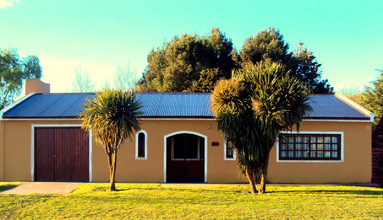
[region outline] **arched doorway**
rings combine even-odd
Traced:
[[[165,161],[164,182],[206,182],[206,161],[205,157],[206,153],[206,146],[207,140],[206,136],[193,132],[182,131],[180,132],[176,132],[169,135],[165,136]]]

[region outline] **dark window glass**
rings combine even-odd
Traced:
[[[226,143],[226,158],[229,159],[233,159],[234,157],[234,150],[231,144],[226,140],[225,139]]]
[[[145,157],[145,143],[146,145],[145,140],[145,133],[141,132],[140,134],[139,132],[138,139],[138,157]]]
[[[279,159],[282,160],[340,160],[341,150],[341,134],[279,134]]]

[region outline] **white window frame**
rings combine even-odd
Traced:
[[[340,151],[340,160],[283,160],[279,159],[279,150],[280,152],[279,145],[279,134],[276,141],[276,162],[289,162],[308,163],[343,163],[344,161],[344,132],[342,131],[299,131],[301,132],[295,131],[281,131],[280,134],[313,134],[318,135],[335,134],[339,134],[341,143],[340,144],[341,147]]]
[[[146,142],[148,142],[147,138],[148,138],[147,132],[144,130],[140,130],[136,132],[135,150],[135,159],[138,160],[147,160],[147,154],[148,156],[147,147],[148,143]],[[138,156],[139,144],[139,134],[142,133],[145,135],[145,145],[144,147],[145,151],[145,155],[144,157],[140,157]]]
[[[227,151],[227,145],[228,145],[226,136],[224,136],[224,160],[230,160],[232,161],[236,160],[236,152],[234,148],[233,149],[233,158],[227,158],[227,153],[226,155]]]

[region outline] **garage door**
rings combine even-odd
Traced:
[[[34,155],[35,153],[34,180],[37,181],[78,181],[85,182],[89,181],[89,142],[88,133],[84,131],[79,127],[35,127],[34,134]]]

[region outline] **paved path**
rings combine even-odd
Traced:
[[[1,194],[27,194],[32,193],[51,194],[65,194],[69,193],[73,191],[79,186],[83,183],[79,183],[49,182],[28,182],[20,185],[14,188],[1,192],[0,193]]]

